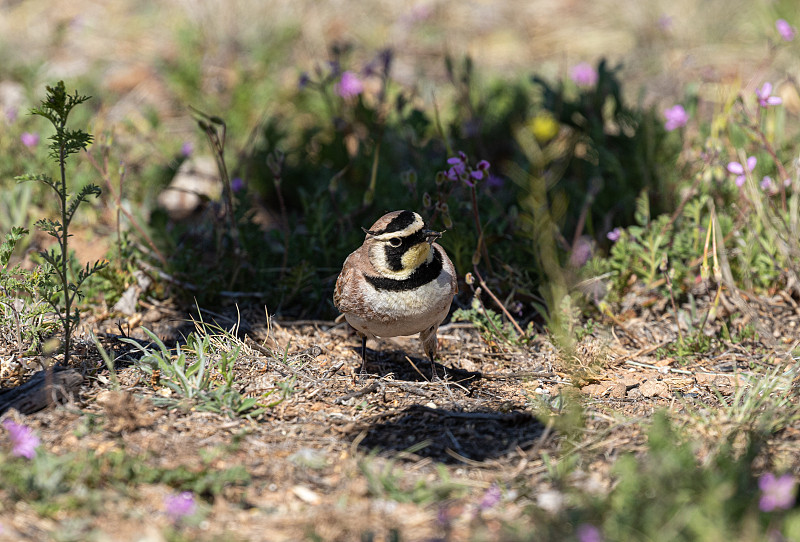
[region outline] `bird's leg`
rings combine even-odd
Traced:
[[[436,367],[435,358],[438,346],[437,335],[437,330],[438,326],[432,326],[432,327],[420,333],[420,339],[423,344],[423,348],[431,363],[432,380],[439,378]]]
[[[366,335],[361,335],[362,343],[362,362],[359,374],[360,378],[366,374],[366,356],[367,350],[366,346],[367,342],[367,338]]]
[[[429,357],[431,364],[432,380],[439,380],[439,378],[436,367],[436,364],[434,360],[434,356],[433,355],[429,355]]]

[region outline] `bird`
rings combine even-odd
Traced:
[[[434,361],[437,351],[437,329],[447,316],[453,299],[458,290],[456,271],[446,252],[436,241],[444,232],[429,230],[420,214],[407,210],[397,210],[383,215],[368,229],[362,228],[366,235],[363,244],[347,257],[335,285],[333,302],[362,340],[362,361],[359,375],[365,375],[367,339],[412,335],[418,333],[425,353],[431,361],[432,375],[438,378]]]

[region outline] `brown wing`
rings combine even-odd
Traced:
[[[458,293],[458,281],[456,272],[453,264],[452,263],[443,247],[435,242],[433,245],[440,253],[442,257],[443,263],[443,268],[450,276],[450,281],[452,290],[454,295]]]
[[[345,313],[353,311],[355,301],[356,285],[357,277],[360,271],[358,271],[359,263],[363,257],[361,247],[348,256],[338,277],[335,286],[333,300],[335,307],[341,312]]]

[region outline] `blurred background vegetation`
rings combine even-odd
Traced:
[[[72,121],[88,126],[96,141],[71,175],[76,187],[94,181],[105,189],[101,205],[84,213],[74,245],[80,260],[107,257],[116,263],[92,282],[110,307],[133,280],[131,271],[141,267],[157,279],[158,294],[209,303],[250,298],[287,317],[334,316],[330,293],[342,260],[362,240],[361,230],[388,209],[415,208],[446,234],[442,241],[461,274],[481,269],[491,289],[527,323],[554,302],[546,291],[556,267],[566,288],[598,275],[609,279],[594,297],[631,285],[631,271],[647,287],[658,283],[660,259],[669,258],[677,289],[686,291],[696,277],[709,215],[708,200],[733,211],[718,217],[723,236],[742,231],[747,206],[723,166],[756,139],[738,120],[737,96],[748,96],[769,80],[785,103],[760,119],[779,156],[792,156],[795,144],[791,121],[798,114],[796,45],[782,43],[774,20],[791,15],[792,3],[666,2],[418,2],[403,6],[390,2],[221,2],[122,2],[109,5],[80,2],[56,8],[36,0],[2,5],[0,51],[6,59],[0,75],[0,104],[3,110],[0,234],[54,211],[40,187],[14,183],[15,175],[43,169],[47,129],[25,112],[42,97],[44,86],[60,79],[94,99]],[[782,274],[775,245],[744,238],[741,243],[750,250],[731,265],[749,285],[767,286]],[[473,163],[486,159],[492,167],[475,188],[485,251],[480,250],[469,184],[447,180],[440,174],[459,150]],[[667,131],[663,110],[680,103],[691,118],[686,127]],[[348,71],[362,84],[361,92],[345,98],[337,87]],[[613,245],[608,232],[629,226],[641,228],[623,236],[613,259],[602,258]],[[761,149],[759,175],[780,175],[765,149]],[[577,65],[588,66],[596,79],[582,82],[574,71]],[[216,152],[196,121],[203,118],[217,140]],[[29,250],[46,241],[36,234],[23,243]],[[168,203],[186,192],[199,192],[198,198]],[[544,233],[555,241],[546,247],[539,241]],[[467,288],[459,304],[469,306]]]

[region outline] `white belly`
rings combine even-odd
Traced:
[[[366,282],[364,286],[364,292],[371,301],[372,309],[381,317],[377,319],[369,319],[350,313],[346,315],[347,321],[357,330],[369,336],[382,337],[390,337],[416,334],[432,326],[438,326],[448,314],[453,295],[449,276],[443,273],[438,279],[412,291],[377,291]]]

